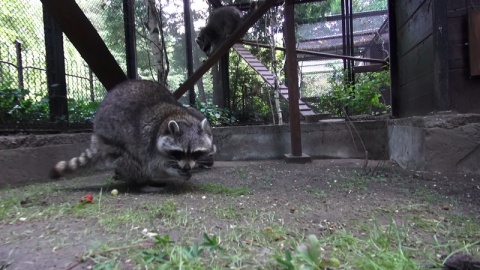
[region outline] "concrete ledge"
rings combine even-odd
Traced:
[[[350,158],[354,159],[365,158],[365,151],[362,144],[362,139],[370,159],[388,159],[388,150],[387,125],[385,121],[370,121],[348,122],[342,122],[333,122],[302,124],[302,152],[314,158]],[[258,126],[226,127],[214,128],[214,138],[218,149],[214,159],[225,161],[248,160],[283,159],[285,154],[291,153],[289,125],[280,126]]]
[[[291,154],[285,154],[285,155],[284,159],[286,163],[306,164],[312,162],[312,158],[309,155],[303,154],[300,156],[295,156]]]
[[[63,134],[59,135],[40,135],[18,136],[0,136],[0,187],[17,186],[35,182],[43,182],[52,181],[48,177],[49,171],[57,161],[70,158],[78,155],[87,148],[90,137],[90,134]]]
[[[424,117],[414,117],[389,121],[388,131],[390,136],[389,145],[390,158],[395,161],[404,168],[416,170],[443,171],[453,171],[469,173],[480,173],[480,115],[476,114],[448,114],[443,113]]]
[[[0,187],[24,185],[29,183],[51,181],[48,177],[49,171],[57,161],[67,159],[79,155],[88,145],[91,134],[59,134],[51,135],[9,136],[0,137]],[[302,124],[302,146],[304,154],[317,158],[365,158],[365,153],[360,138],[364,141],[370,159],[388,159],[387,126],[386,121],[365,121],[352,123],[342,122]],[[274,159],[283,159],[286,154],[291,153],[289,128],[288,124],[281,126],[254,126],[213,128],[214,136],[218,151],[215,155],[215,160],[226,161]]]

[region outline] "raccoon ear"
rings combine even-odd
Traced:
[[[210,126],[207,120],[207,118],[205,118],[201,121],[200,126],[202,131],[208,131],[210,128]]]
[[[203,43],[203,37],[199,36],[195,38],[195,40],[198,45],[204,44]]]
[[[175,135],[179,133],[180,131],[179,125],[178,125],[176,121],[172,120],[170,121],[169,121],[168,125],[168,129],[171,134]]]

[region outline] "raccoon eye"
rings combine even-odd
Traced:
[[[185,157],[185,153],[183,151],[175,150],[174,150],[169,152],[169,155],[177,160],[180,160],[184,158]]]
[[[201,157],[208,154],[207,152],[203,151],[196,151],[191,153],[191,157],[195,160],[197,160]]]

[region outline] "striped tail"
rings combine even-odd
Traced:
[[[90,166],[94,162],[94,158],[96,155],[96,151],[90,149],[86,149],[80,156],[72,158],[68,161],[60,161],[51,169],[50,174],[50,178],[56,179],[61,177],[67,174],[72,173],[80,169],[86,168]]]

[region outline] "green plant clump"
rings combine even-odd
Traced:
[[[49,100],[47,96],[40,91],[33,91],[26,89],[20,89],[12,87],[12,83],[6,81],[0,87],[0,124],[23,123],[23,124],[38,123],[44,123],[50,121],[49,106]],[[95,101],[88,101],[72,99],[68,99],[68,108],[69,122],[80,123],[88,123],[92,122],[96,112],[100,103]],[[61,121],[66,119],[57,119]]]
[[[237,119],[233,116],[231,114],[227,109],[221,108],[220,108],[214,104],[209,102],[206,103],[202,102],[197,102],[195,106],[208,120],[211,125],[214,126],[231,125],[237,122]]]
[[[11,83],[7,82],[2,84],[0,90],[0,123],[2,124],[23,122],[21,123],[27,123],[47,121],[49,117],[48,99],[44,97],[39,93],[33,93],[26,89],[16,89],[11,87]]]
[[[324,95],[320,96],[320,104],[324,112],[337,116],[344,116],[344,111],[346,111],[351,115],[388,113],[390,106],[383,101],[381,93],[382,89],[390,86],[390,74],[388,70],[379,72],[356,74],[354,83],[348,82],[346,71],[335,69],[332,75],[328,80],[332,90]]]

